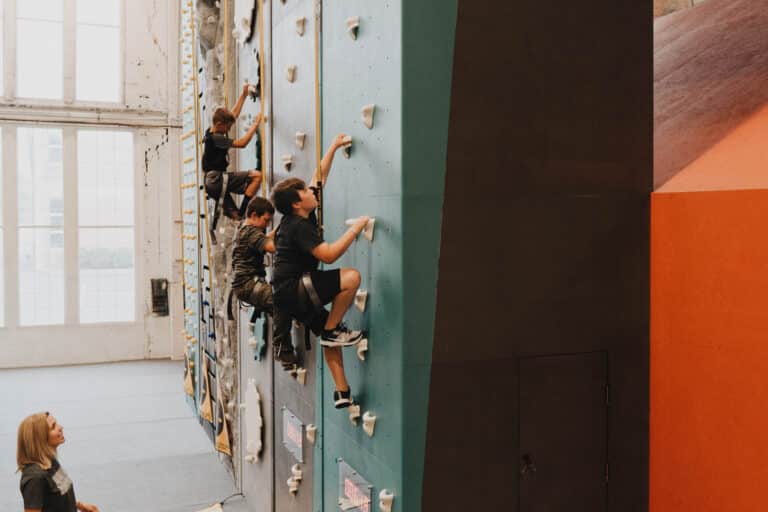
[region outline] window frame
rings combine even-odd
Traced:
[[[141,174],[133,172],[133,224],[129,226],[119,226],[133,229],[134,294],[134,315],[132,320],[80,323],[80,289],[79,232],[80,228],[79,207],[78,131],[91,131],[126,132],[131,133],[134,167],[139,156],[137,140],[140,132],[137,128],[111,125],[89,126],[34,122],[3,122],[0,128],[2,132],[2,221],[2,243],[5,277],[3,294],[5,299],[4,322],[0,327],[0,331],[47,329],[58,327],[72,327],[101,328],[113,326],[132,326],[142,322],[144,298],[141,285],[144,274],[144,263],[141,253],[143,203],[141,193]],[[22,325],[19,275],[19,229],[35,227],[19,225],[18,196],[18,131],[19,127],[53,128],[62,130],[63,195],[64,269],[64,292],[65,300],[64,323],[40,325]]]
[[[3,70],[2,68],[3,93],[0,97],[0,103],[6,106],[16,105],[46,107],[61,107],[126,109],[126,38],[127,4],[126,0],[118,0],[119,6],[120,24],[118,45],[119,61],[118,70],[119,74],[118,81],[119,92],[117,101],[76,100],[76,86],[77,64],[76,60],[78,23],[76,17],[77,0],[63,0],[64,15],[62,29],[63,36],[62,47],[63,57],[62,100],[52,99],[21,97],[17,95],[17,57],[18,53],[17,42],[17,3],[24,0],[0,0],[0,15],[3,25],[2,36]]]

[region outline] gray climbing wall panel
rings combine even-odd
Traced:
[[[314,0],[294,0],[285,3],[273,1],[272,30],[272,90],[273,184],[289,176],[298,177],[310,182],[316,166],[315,110]],[[281,443],[289,425],[284,425],[282,412],[285,407],[294,414],[303,425],[317,424],[315,398],[317,368],[315,362],[319,348],[315,343],[311,352],[304,352],[304,329],[294,329],[293,336],[294,344],[306,370],[305,383],[301,385],[295,377],[275,365],[274,393],[276,428],[275,465],[275,508],[282,511],[309,512],[313,509],[315,454],[305,435],[301,436],[303,462],[299,463],[291,452]],[[292,477],[291,468],[298,463],[303,472],[303,477],[296,496],[289,494],[287,480]],[[303,149],[296,145],[296,132],[306,133]],[[303,35],[297,31],[297,20],[305,19]],[[295,67],[293,81],[288,81],[288,69]],[[289,170],[283,162],[291,156],[292,162]]]
[[[263,446],[258,461],[251,461],[248,444],[253,441],[251,431],[255,427],[246,421],[241,423],[243,440],[240,453],[243,469],[242,490],[253,510],[274,510],[274,470],[276,427],[274,411],[273,370],[271,345],[270,324],[265,328],[266,319],[262,316],[254,325],[249,324],[252,308],[247,308],[240,311],[239,336],[241,371],[241,400],[244,400],[251,380],[261,396],[261,410],[263,419],[262,440]],[[252,124],[255,117],[261,110],[263,103],[265,115],[269,118],[269,97],[270,83],[269,52],[271,41],[270,30],[271,2],[263,3],[263,11],[254,24],[255,32],[250,40],[237,47],[238,63],[236,84],[241,85],[245,83],[258,84],[260,96],[254,100],[250,98],[246,100],[238,124],[238,134],[243,135]],[[265,174],[262,190],[269,184],[271,134],[269,121],[260,135],[261,145],[254,142],[246,149],[238,152],[238,164],[241,169],[261,169]],[[248,419],[248,408],[253,404],[246,404],[246,413],[240,420]],[[265,80],[261,82],[262,72]]]

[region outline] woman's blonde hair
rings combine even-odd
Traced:
[[[47,469],[51,467],[52,461],[56,455],[56,450],[48,442],[50,428],[48,422],[49,412],[33,414],[24,419],[19,426],[18,430],[17,453],[17,468],[20,472],[26,465],[34,463],[40,465],[42,469]]]

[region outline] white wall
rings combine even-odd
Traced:
[[[83,326],[75,324],[39,327],[18,327],[16,317],[17,290],[13,279],[6,279],[6,327],[0,328],[0,367],[36,366],[150,358],[183,357],[182,316],[180,281],[180,220],[179,193],[180,153],[178,140],[180,136],[178,74],[179,6],[177,0],[124,0],[124,105],[104,106],[63,103],[56,105],[31,102],[20,103],[12,100],[15,64],[14,4],[11,0],[5,0],[4,35],[5,57],[4,88],[8,96],[0,101],[0,125],[9,126],[32,123],[56,126],[114,126],[134,131],[136,234],[137,323],[103,324]],[[170,281],[171,317],[155,317],[151,315],[150,278],[166,278]],[[15,246],[5,246],[6,277],[19,249]],[[65,8],[73,6],[75,0],[65,0]],[[3,151],[4,159],[12,157]]]

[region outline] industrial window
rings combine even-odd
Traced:
[[[64,324],[65,284],[64,245],[63,227],[64,222],[63,201],[64,182],[62,140],[62,130],[58,128],[36,128],[18,127],[17,132],[17,174],[18,238],[19,320],[21,326]]]
[[[0,98],[4,95],[4,33],[4,21],[5,17],[4,10],[4,0],[0,0]]]
[[[78,212],[80,323],[133,321],[135,316],[134,217],[133,156],[132,133],[94,130],[78,130]]]
[[[28,100],[41,100],[70,103],[122,103],[123,93],[123,35],[122,22],[123,0],[71,0],[73,12],[65,10],[65,0],[27,0],[12,2],[0,0],[0,11],[15,8],[16,56],[16,71],[9,85],[16,93],[9,91],[9,95]]]
[[[3,213],[4,209],[4,205],[2,193],[0,193],[0,327],[5,326],[5,282],[4,277],[5,273],[4,244],[4,217]],[[2,145],[0,145],[0,183],[4,183],[3,168],[2,163],[3,165]],[[2,128],[0,128],[0,140],[2,140]],[[0,19],[0,27],[2,27],[2,23]],[[0,42],[2,39],[0,36]]]
[[[0,211],[8,214],[7,218],[0,217],[0,264],[6,270],[0,274],[0,326],[32,326],[135,322],[137,310],[134,145],[133,131],[123,130],[50,126],[25,126],[7,125],[2,128],[2,139],[8,138],[16,143],[6,143],[3,149],[9,153],[0,157],[4,172],[13,174],[0,180],[7,185],[1,194]],[[3,299],[15,293],[19,299],[8,305]]]
[[[119,102],[121,95],[121,54],[121,39],[120,0],[77,0],[76,11],[76,99],[80,101]]]
[[[63,43],[64,17],[63,0],[24,0],[16,2],[17,16],[17,57],[16,61],[17,71],[17,96],[24,98],[35,98],[59,100],[63,99],[63,77],[64,47]]]

